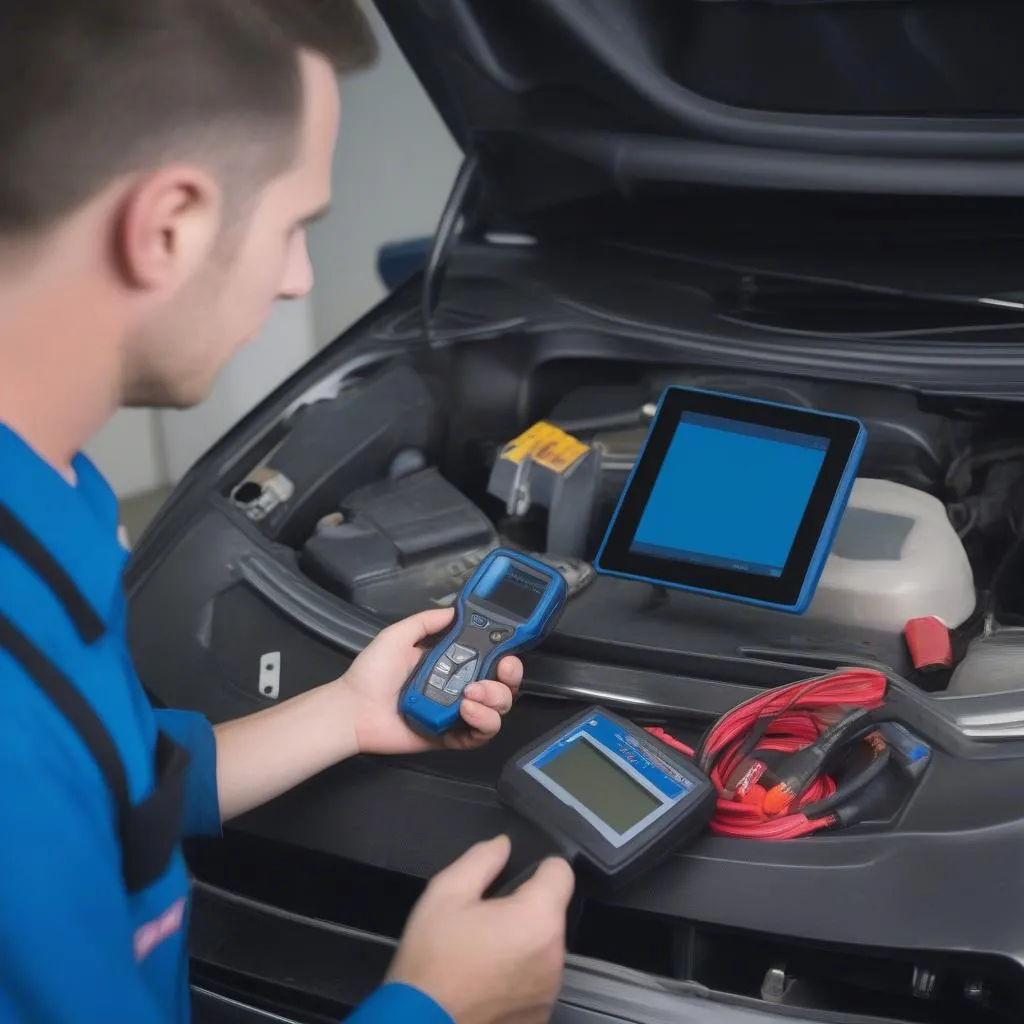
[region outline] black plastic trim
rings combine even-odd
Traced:
[[[227,969],[244,976],[259,971],[260,980],[348,1004],[366,997],[384,976],[396,943],[389,939],[294,914],[198,882],[194,900],[191,955],[199,964]],[[553,1024],[582,1024],[618,1021],[641,1024],[777,1024],[811,1020],[832,1024],[869,1024],[868,1019],[858,1015],[813,1013],[795,1008],[754,1010],[752,1000],[727,1000],[701,986],[652,976],[569,954],[559,1001],[552,1018]],[[251,1007],[255,1018],[288,1020]],[[256,963],[253,948],[263,951]]]
[[[326,1024],[326,1022],[314,1021],[306,1016],[285,1015],[255,1005],[251,1002],[245,1002],[209,987],[214,983],[207,980],[199,984],[191,985],[193,1024]],[[328,1024],[336,1024],[333,1020]]]
[[[932,118],[810,115],[747,110],[710,100],[665,77],[645,56],[636,56],[628,24],[620,24],[614,30],[602,23],[618,16],[620,5],[582,0],[547,0],[547,7],[604,67],[648,102],[694,132],[749,146],[784,147],[840,153],[881,153],[924,156],[963,154],[1002,156],[1024,153],[1024,120],[1008,118]]]
[[[689,674],[668,669],[621,667],[613,663],[619,655],[635,660],[635,651],[620,652],[615,644],[588,643],[588,657],[583,657],[573,640],[554,634],[547,647],[531,654],[522,692],[555,699],[599,703],[628,711],[706,720],[716,718],[763,691],[763,687],[802,679],[814,671],[845,667],[850,658],[817,650],[803,664],[793,651],[779,652],[779,661],[771,658],[772,651],[748,650],[744,660],[703,655],[689,655]],[[981,756],[988,750],[996,757],[1024,741],[1023,713],[1012,708],[1012,694],[990,697],[937,700],[877,663],[861,658],[857,665],[876,668],[888,676],[909,723],[922,730],[929,739],[965,756]],[[285,565],[262,553],[249,553],[239,560],[239,575],[281,613],[350,655],[357,655],[386,623],[367,613],[320,590]],[[679,662],[680,653],[651,651],[652,664],[664,659]],[[995,743],[990,748],[969,742],[980,739]]]
[[[581,159],[609,173],[620,186],[646,182],[706,184],[766,190],[946,196],[1011,197],[1024,195],[1024,159],[975,160],[944,157],[912,157],[834,153],[814,153],[651,136],[611,135],[603,132],[567,131],[539,133],[533,138],[551,149]]]
[[[626,708],[643,707],[644,711],[698,717],[717,717],[776,682],[781,672],[794,681],[807,675],[807,667],[792,663],[754,659],[741,663],[747,669],[749,683],[633,668],[628,671],[590,659],[535,651],[530,658],[528,677],[524,681],[524,692],[549,697],[595,701]],[[238,560],[239,575],[284,615],[350,655],[358,654],[386,623],[353,606],[323,592],[284,565],[263,553],[251,553]],[[715,670],[716,658],[694,658],[694,669]],[[718,666],[720,672],[737,673],[733,660]],[[564,647],[573,646],[553,637],[552,644]],[[819,664],[829,658],[819,655]]]

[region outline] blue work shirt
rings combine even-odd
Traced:
[[[14,658],[0,646],[0,868],[0,1022],[180,1024],[189,1020],[187,937],[190,883],[179,844],[162,876],[141,892],[129,894],[122,879],[116,803],[99,766],[70,723]],[[198,713],[152,709],[134,672],[127,646],[122,575],[127,557],[117,538],[118,510],[115,495],[85,455],[74,459],[76,483],[72,486],[7,428],[0,424],[0,501],[60,564],[108,629],[97,641],[85,643],[59,599],[16,553],[0,544],[0,611],[71,680],[105,724],[122,758],[132,803],[141,802],[154,788],[156,730],[161,729],[190,752],[185,791],[182,837],[220,834],[215,741],[210,723]],[[380,988],[348,1018],[349,1024],[450,1024],[450,1017],[422,992],[394,983]]]

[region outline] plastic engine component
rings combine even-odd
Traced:
[[[268,537],[281,542],[297,544],[311,533],[325,509],[336,508],[344,496],[395,469],[393,459],[428,446],[438,427],[438,411],[427,387],[412,369],[400,365],[375,375],[332,399],[318,401],[298,410],[283,441],[271,452],[264,464],[252,471],[231,497]],[[277,500],[268,504],[260,498],[268,491],[268,481],[276,481]]]
[[[1013,627],[999,629],[994,633],[975,639],[970,645],[965,656],[954,672],[946,691],[947,695],[952,697],[969,696],[1024,690],[1024,628]]]
[[[537,505],[547,509],[547,532],[545,550],[556,555],[579,558],[584,557],[600,471],[598,459],[594,451],[571,435],[548,423],[541,421],[506,445],[494,460],[487,491],[504,502],[509,516],[521,516]]]
[[[357,490],[344,500],[341,512],[325,518],[303,548],[300,560],[302,570],[326,589],[382,615],[405,615],[422,608],[425,601],[438,600],[460,587],[464,577],[499,540],[488,518],[432,467],[397,479],[378,482]]]
[[[833,548],[807,616],[854,627],[867,627],[899,634],[912,619],[935,617],[951,630],[963,624],[975,611],[976,595],[969,558],[940,501],[922,491],[886,480],[860,478],[856,481]]]

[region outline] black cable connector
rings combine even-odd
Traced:
[[[786,812],[799,797],[806,791],[812,780],[820,774],[826,761],[835,750],[849,741],[855,732],[862,732],[872,723],[871,712],[864,709],[857,709],[846,716],[812,744],[786,757],[776,770],[776,775],[780,781],[765,795],[764,810],[768,815],[773,816]]]
[[[881,725],[879,731],[891,750],[893,761],[905,775],[914,780],[920,779],[931,760],[931,748],[922,740],[898,722],[890,722]]]
[[[850,805],[853,798],[867,789],[875,780],[879,778],[891,760],[890,748],[886,746],[880,749],[864,769],[842,786],[838,787],[835,793],[815,803],[801,808],[801,812],[810,818],[818,818],[834,812],[838,815],[840,809]]]
[[[846,829],[863,822],[883,803],[888,796],[888,786],[880,773],[874,776],[863,790],[848,802],[837,808],[833,814],[834,823],[833,827],[839,829]]]

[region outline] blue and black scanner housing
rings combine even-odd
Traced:
[[[504,656],[520,654],[540,643],[553,630],[567,598],[568,587],[560,572],[535,559],[508,549],[498,548],[487,554],[455,600],[455,622],[434,649],[427,654],[404,687],[400,699],[400,712],[411,727],[421,734],[436,738],[452,729],[459,720],[462,695],[467,685],[480,679],[493,678],[498,661]]]

